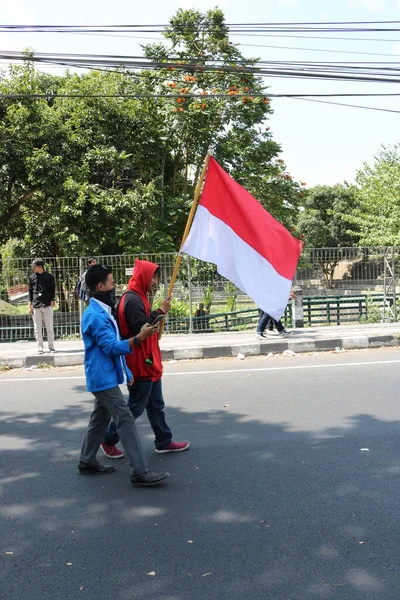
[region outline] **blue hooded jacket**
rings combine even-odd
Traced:
[[[118,341],[115,325],[111,317],[96,301],[91,298],[88,307],[83,314],[82,325],[82,333],[85,350],[85,370],[87,390],[91,392],[100,392],[118,386],[124,382],[124,374],[122,369],[121,360],[125,370],[127,382],[133,377],[126,364],[124,355],[132,353],[133,349],[129,345],[128,340]]]

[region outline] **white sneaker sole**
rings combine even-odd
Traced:
[[[100,447],[103,453],[107,458],[112,459],[120,459],[124,457],[126,455],[123,453],[118,456],[112,456],[107,454],[102,447],[101,445]]]
[[[188,443],[185,447],[177,449],[156,449],[155,447],[155,452],[158,453],[166,453],[177,452],[181,452],[186,450],[189,448],[190,444]]]

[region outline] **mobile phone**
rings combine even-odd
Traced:
[[[160,314],[152,321],[151,325],[153,326],[159,323],[164,320],[166,315]]]

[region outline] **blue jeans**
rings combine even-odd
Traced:
[[[269,321],[272,320],[273,323],[278,331],[279,332],[283,331],[284,330],[284,326],[282,324],[280,320],[276,321],[268,314],[263,311],[260,311],[260,316],[259,321],[257,327],[257,333],[263,333],[265,330],[267,326]]]
[[[141,381],[135,382],[129,389],[129,396],[128,405],[135,419],[136,419],[146,410],[150,424],[155,436],[155,447],[158,449],[165,449],[170,443],[172,439],[172,433],[166,422],[164,411],[165,404],[163,399],[161,378],[157,382],[147,381]],[[103,443],[113,445],[119,443],[119,437],[116,428],[115,422],[111,421],[103,440]]]

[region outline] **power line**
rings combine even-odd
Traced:
[[[400,54],[378,53],[362,52],[352,51],[336,50],[316,48],[293,47],[281,46],[270,45],[256,44],[251,44],[239,43],[240,46],[249,47],[253,47],[270,48],[277,49],[296,50],[318,52],[334,53],[341,54],[363,55],[376,56],[382,56],[391,57],[400,56]]]
[[[363,109],[376,111],[394,113],[399,113],[400,115],[400,110],[396,110],[365,106],[361,105],[356,105],[344,103],[340,103],[328,101],[312,99],[313,98],[298,97],[296,98],[292,96],[289,98],[294,99],[303,100],[313,102],[321,103],[331,105]]]
[[[157,62],[145,57],[140,57],[121,55],[86,55],[82,54],[44,53],[30,56],[25,54],[6,51],[0,53],[0,58],[6,58],[30,62],[38,62],[85,68],[95,67],[113,67],[144,71],[169,70],[176,72],[193,73],[197,72],[220,73],[243,76],[250,75],[261,77],[284,77],[308,79],[367,82],[372,83],[399,83],[397,63],[392,61],[384,63],[369,62],[357,63],[310,61],[261,61],[257,63],[248,59],[241,59],[228,65],[221,59],[206,59],[202,61],[192,62],[177,61],[171,57],[167,62]],[[388,69],[387,64],[396,66]]]
[[[181,94],[78,94],[71,93],[67,94],[55,94],[51,93],[45,94],[0,94],[0,101],[3,99],[30,99],[34,100],[43,99],[49,100],[58,99],[85,99],[87,98],[104,99],[168,99],[175,100],[179,98],[194,99],[200,100],[206,102],[215,98],[224,98],[233,101],[240,101],[247,97],[243,95],[233,96],[226,94],[215,94],[212,96]],[[383,112],[400,114],[400,110],[388,109],[328,101],[316,99],[316,97],[353,97],[357,96],[374,97],[400,96],[400,93],[382,94],[373,94],[272,94],[267,97],[276,99],[281,98],[309,101],[331,105],[362,109]],[[265,94],[255,93],[249,97],[266,97]]]
[[[156,99],[160,98],[169,99],[185,98],[192,99],[200,99],[205,102],[214,98],[225,98],[233,101],[241,100],[248,97],[275,98],[342,97],[399,97],[400,93],[330,93],[323,94],[319,93],[311,94],[288,93],[278,94],[263,92],[257,92],[239,93],[236,95],[225,93],[205,94],[194,94],[174,93],[176,94],[163,93],[149,94],[151,93],[137,94],[122,93],[108,94],[90,94],[70,93],[56,94],[50,91],[47,93],[9,93],[0,93],[0,99],[22,99],[30,98],[34,99],[85,98],[113,98],[122,99],[126,98],[131,99]]]

